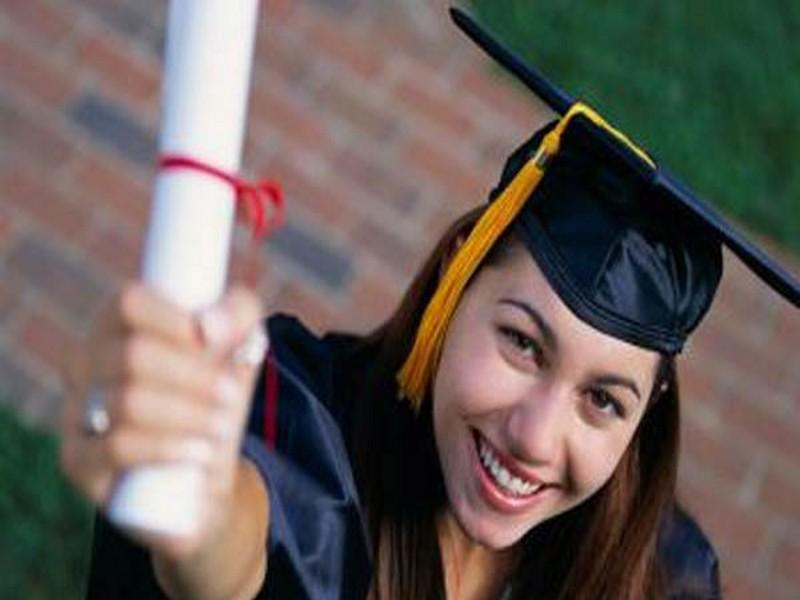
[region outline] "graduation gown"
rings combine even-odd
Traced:
[[[278,314],[265,322],[271,344],[267,359],[257,384],[242,451],[256,466],[267,483],[270,500],[269,561],[267,577],[257,598],[332,600],[357,600],[366,596],[372,575],[370,545],[353,475],[348,444],[357,386],[364,378],[373,357],[353,355],[356,337],[338,334],[316,337],[294,318]],[[122,536],[99,514],[96,519],[87,599],[133,599],[166,598],[156,583],[147,552]],[[677,511],[664,525],[659,548],[669,567],[673,600],[712,600],[720,597],[716,553],[689,515]],[[509,589],[501,597],[509,597]]]

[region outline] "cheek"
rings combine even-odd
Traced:
[[[435,376],[433,389],[435,409],[445,412],[455,411],[466,417],[477,416],[497,410],[503,406],[505,398],[512,398],[515,380],[498,351],[492,328],[489,324],[467,319],[456,321],[444,343],[440,363]]]
[[[453,323],[443,345],[441,357],[433,382],[433,417],[434,433],[446,480],[460,475],[466,472],[473,442],[470,427],[481,421],[482,417],[493,412],[500,404],[498,390],[499,377],[496,354],[490,334],[485,327],[469,326],[474,320],[456,319]]]
[[[449,413],[455,412],[465,416],[480,414],[491,409],[491,385],[487,380],[491,378],[483,375],[486,371],[486,363],[479,360],[477,356],[471,356],[464,359],[446,363],[444,361],[434,383],[433,394],[435,410]]]
[[[570,459],[572,480],[575,495],[581,500],[585,499],[597,491],[611,478],[630,442],[633,432],[625,431],[609,437],[603,437],[602,431],[592,435],[585,435],[572,446]]]

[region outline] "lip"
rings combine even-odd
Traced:
[[[500,512],[510,514],[523,512],[540,503],[549,496],[554,486],[543,482],[538,478],[529,474],[519,468],[504,454],[496,449],[486,438],[476,431],[472,431],[474,439],[472,457],[473,467],[476,473],[482,495],[484,499],[491,507]],[[542,487],[536,492],[529,496],[513,496],[497,486],[493,478],[486,470],[479,456],[478,445],[481,439],[491,447],[506,468],[511,472],[532,482],[540,483]]]

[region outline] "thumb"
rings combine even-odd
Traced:
[[[215,304],[197,315],[200,334],[207,351],[217,359],[233,364],[240,380],[245,383],[251,383],[266,354],[268,343],[264,326],[261,320],[263,312],[261,301],[253,291],[243,286],[236,286],[230,290]]]

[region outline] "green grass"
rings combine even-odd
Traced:
[[[88,566],[91,526],[91,513],[88,507],[67,484],[59,473],[56,441],[52,435],[22,426],[9,410],[0,408],[0,599],[22,599],[31,600],[83,598],[84,580]]]
[[[640,0],[636,2],[578,2],[574,0],[473,0],[472,5],[480,19],[558,84],[595,107],[621,129],[645,145],[664,164],[725,213],[798,252],[800,248],[800,154],[800,46],[796,41],[800,25],[800,5],[794,0],[671,0]]]

